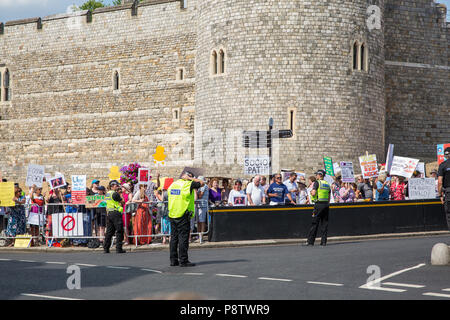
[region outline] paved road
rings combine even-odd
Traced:
[[[438,242],[450,243],[450,236],[332,243],[326,247],[305,247],[293,245],[228,248],[207,248],[190,250],[190,260],[198,264],[194,268],[168,267],[168,251],[134,252],[121,255],[113,253],[107,255],[100,253],[0,253],[0,274],[4,275],[0,285],[0,299],[51,299],[64,298],[87,299],[132,299],[140,297],[152,297],[177,291],[196,292],[210,299],[254,299],[258,300],[295,299],[445,299],[450,300],[450,266],[430,266],[431,247]],[[79,265],[81,289],[68,290],[67,285],[68,276],[67,268],[73,265]],[[369,280],[373,280],[370,287],[364,287]],[[378,269],[380,277],[374,277]]]

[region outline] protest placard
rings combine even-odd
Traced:
[[[394,146],[393,144],[389,144],[386,160],[385,168],[386,172],[390,172],[394,155]]]
[[[72,184],[72,191],[71,195],[72,203],[75,204],[85,204],[86,202],[86,175],[73,175],[71,176]]]
[[[29,164],[27,170],[27,174],[25,186],[31,187],[34,185],[39,188],[43,187],[42,186],[43,181],[45,173],[45,169],[44,166],[37,165],[33,164]]]
[[[424,162],[420,162],[417,164],[416,171],[418,171],[420,174],[419,178],[425,178],[425,164]]]
[[[22,235],[16,235],[14,245],[15,248],[29,248],[31,244],[32,238],[32,236],[28,234],[24,234]]]
[[[419,159],[416,159],[404,157],[394,156],[391,168],[390,174],[391,176],[393,175],[402,176],[406,178],[410,178],[414,172],[416,168],[419,161]]]
[[[50,179],[49,183],[50,187],[51,191],[52,190],[63,187],[66,185],[65,179],[63,175],[58,174],[58,175]]]
[[[436,199],[436,194],[435,179],[433,178],[412,178],[408,180],[408,185],[409,199]]]
[[[378,172],[376,155],[374,154],[370,155],[366,154],[367,155],[361,156],[359,157],[360,165],[362,174],[364,179],[367,179],[378,176]]]
[[[15,195],[14,192],[14,182],[0,182],[0,206],[5,207],[11,207],[15,206],[13,199]]]
[[[150,173],[150,169],[146,168],[139,168],[138,171],[138,185],[143,184],[148,184],[151,179]]]
[[[270,158],[267,156],[258,156],[254,157],[245,157],[244,162],[244,174],[247,175],[255,175],[257,174],[262,175],[268,175],[269,173]]]
[[[105,195],[95,195],[93,196],[86,196],[86,208],[91,208],[106,207]]]
[[[324,156],[323,159],[325,169],[326,173],[326,175],[333,176],[335,175],[334,170],[333,161],[332,163],[332,159],[333,158]]]
[[[437,153],[438,165],[440,165],[443,161],[444,163],[444,152],[446,148],[450,147],[450,143],[446,143],[448,144],[438,144],[437,147]]]
[[[353,163],[351,162],[342,162],[344,161],[340,162],[341,174],[342,182],[347,183],[353,183],[355,182],[354,173]]]

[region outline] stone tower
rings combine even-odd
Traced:
[[[385,153],[384,21],[381,15],[380,26],[370,30],[367,26],[367,8],[375,3],[384,13],[384,1],[292,0],[275,1],[271,0],[250,1],[244,0],[217,1],[213,0],[198,0],[198,28],[196,71],[196,130],[201,127],[203,138],[196,137],[195,151],[197,163],[207,167],[208,174],[242,176],[242,153],[248,154],[255,150],[244,150],[236,156],[235,164],[228,160],[235,158],[235,150],[229,148],[229,131],[239,132],[238,139],[243,130],[266,130],[269,117],[274,119],[274,129],[293,129],[294,137],[281,140],[274,156],[274,171],[284,168],[303,170],[309,172],[323,166],[322,156],[329,156],[337,160],[358,161],[357,157],[367,151],[376,154],[381,160]]]

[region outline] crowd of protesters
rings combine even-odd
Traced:
[[[203,234],[208,232],[208,208],[220,206],[250,206],[287,204],[292,205],[312,204],[310,192],[316,180],[315,176],[306,177],[293,172],[284,177],[279,172],[270,178],[258,175],[248,180],[242,179],[210,178],[198,177],[206,184],[196,192],[196,211],[191,223],[191,231],[199,236],[191,236],[191,241],[204,241]],[[73,205],[71,199],[71,187],[68,183],[64,188],[50,190],[47,194],[42,194],[42,188],[32,187],[25,192],[15,183],[14,207],[0,207],[1,232],[0,238],[9,238],[27,233],[33,236],[33,245],[38,245],[39,240],[48,245],[63,246],[59,241],[52,241],[52,214],[66,212],[85,212],[85,236],[97,238],[100,246],[106,230],[106,207],[101,205],[95,208],[87,208],[83,205]],[[167,202],[168,198],[167,190],[168,186],[161,186],[159,173],[153,183],[134,185],[125,182],[120,190],[124,203],[123,219],[124,225],[124,244],[144,245],[154,243],[167,244],[170,239],[170,227]],[[389,176],[381,166],[378,178],[364,179],[361,175],[356,177],[354,182],[343,183],[339,172],[333,177],[331,203],[342,203],[370,201],[406,200],[408,193],[408,180],[400,176]],[[101,185],[99,180],[93,179],[86,191],[88,196],[95,195],[106,195],[107,188]],[[88,239],[73,239],[71,245],[88,245]],[[437,187],[437,172],[432,170],[431,175],[435,178]],[[412,177],[419,177],[417,170]],[[11,241],[5,244],[12,245]]]

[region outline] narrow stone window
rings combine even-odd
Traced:
[[[352,51],[353,55],[353,70],[357,70],[358,68],[358,43],[355,41],[353,45]]]
[[[11,97],[10,82],[10,74],[8,69],[6,69],[4,75],[3,83],[4,91],[4,101],[10,101]]]
[[[180,81],[184,80],[185,75],[184,68],[181,67],[177,69],[176,78],[176,80]]]
[[[0,69],[0,103],[2,100],[2,86],[3,88],[2,83],[2,74]]]
[[[172,116],[173,116],[172,118],[173,122],[179,122],[181,117],[181,109],[179,108],[174,108],[172,111]]]
[[[113,88],[115,91],[120,89],[120,76],[118,71],[116,70],[114,71],[113,82]]]
[[[224,72],[225,74],[225,54],[224,50],[221,49],[219,52],[219,73],[223,74]]]
[[[214,50],[211,55],[210,64],[210,71],[211,75],[217,75],[218,71],[218,56],[216,51]]]
[[[366,52],[365,51],[365,44],[363,44],[365,43],[361,44],[360,55],[360,70],[365,70],[364,64]]]
[[[289,108],[288,111],[288,122],[289,128],[292,132],[294,137],[295,134],[295,130],[296,114],[296,109],[294,108]]]
[[[366,44],[364,43],[361,44],[360,55],[360,70],[368,71],[368,49]]]

